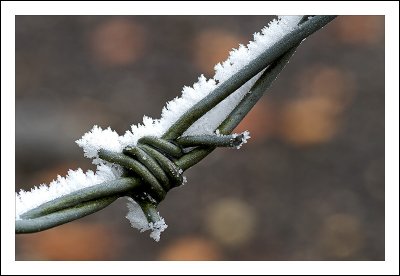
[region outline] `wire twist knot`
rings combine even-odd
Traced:
[[[99,150],[99,156],[101,159],[111,163],[119,165],[124,168],[124,177],[139,177],[143,182],[141,186],[133,192],[127,194],[137,202],[142,209],[149,221],[153,223],[159,219],[158,213],[155,208],[165,197],[168,191],[173,188],[182,185],[186,180],[182,173],[185,171],[176,164],[177,160],[187,153],[198,147],[240,147],[247,137],[247,132],[241,134],[223,135],[216,134],[210,135],[186,136],[182,136],[174,140],[169,140],[152,136],[147,136],[140,138],[135,146],[129,146],[124,149],[122,153],[117,153],[106,150]]]

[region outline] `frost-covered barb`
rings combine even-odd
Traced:
[[[83,148],[85,156],[92,159],[97,166],[96,172],[69,171],[66,177],[59,176],[48,186],[43,184],[27,192],[21,190],[16,196],[16,233],[28,233],[40,231],[80,218],[104,208],[120,197],[127,197],[129,211],[127,216],[132,226],[142,231],[151,230],[150,236],[158,242],[161,233],[167,226],[157,210],[157,206],[165,197],[169,190],[186,182],[183,172],[204,158],[217,147],[233,147],[240,148],[250,137],[248,130],[240,134],[230,134],[260,98],[282,70],[300,43],[310,35],[334,19],[334,16],[281,16],[271,22],[258,33],[254,33],[254,39],[247,46],[239,45],[238,49],[232,50],[227,60],[215,66],[215,76],[208,80],[202,75],[192,87],[184,87],[181,96],[167,103],[163,109],[160,119],[154,119],[144,116],[142,124],[134,125],[124,135],[120,135],[110,128],[105,129],[95,126],[76,143]]]

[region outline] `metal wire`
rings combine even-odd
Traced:
[[[156,207],[163,200],[170,189],[182,185],[184,181],[182,173],[205,157],[217,147],[237,147],[242,141],[243,135],[229,135],[260,98],[282,70],[301,42],[307,37],[334,19],[336,16],[304,16],[296,30],[282,38],[281,42],[274,45],[247,66],[235,74],[192,108],[174,123],[162,137],[147,136],[139,139],[137,145],[125,148],[121,154],[102,149],[98,153],[100,158],[110,163],[116,164],[124,168],[124,175],[119,179],[103,183],[77,191],[45,203],[21,215],[15,226],[16,233],[29,233],[41,231],[60,225],[98,211],[112,203],[118,198],[124,196],[130,196],[140,205],[149,222],[156,222],[159,218]],[[214,107],[238,88],[263,69],[266,70],[238,105],[218,128],[220,135],[181,136],[184,131],[199,118]]]
[[[242,138],[243,134],[238,135],[222,135],[186,136],[181,140],[178,139],[177,143],[153,136],[146,136],[138,140],[137,145],[126,147],[121,154],[103,149],[99,151],[99,157],[105,161],[121,166],[125,169],[124,177],[115,185],[107,185],[102,193],[98,191],[90,194],[95,197],[75,197],[73,192],[68,196],[48,202],[21,215],[21,220],[16,220],[16,233],[31,233],[45,230],[93,213],[104,208],[121,196],[130,196],[139,204],[149,221],[154,223],[160,218],[156,209],[159,203],[163,200],[170,189],[181,185],[185,182],[182,174],[184,170],[177,165],[177,160],[185,154],[188,154],[198,146],[210,145],[213,137],[219,142],[215,145],[226,146],[237,146],[238,140]],[[138,181],[125,182],[134,179],[140,179],[141,186]],[[121,186],[122,190],[115,190],[115,186]],[[83,194],[81,189],[78,194]]]

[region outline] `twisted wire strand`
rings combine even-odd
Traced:
[[[19,216],[24,219],[16,222],[16,233],[29,233],[29,231],[19,231],[28,223],[23,220],[31,220],[30,225],[35,226],[34,220],[38,219],[40,225],[49,214],[56,218],[59,212],[59,222],[45,229],[50,228],[74,220],[62,215],[65,210],[73,209],[76,205],[86,201],[88,208],[92,207],[92,213],[99,210],[90,205],[92,201],[96,201],[110,195],[130,196],[140,205],[149,222],[155,222],[159,217],[156,211],[157,202],[149,201],[147,195],[141,191],[138,179],[129,176],[134,172],[146,180],[147,185],[155,187],[161,197],[166,197],[159,181],[168,187],[169,180],[165,173],[171,171],[167,168],[176,164],[184,171],[204,158],[218,146],[237,146],[243,138],[243,134],[238,135],[214,135],[182,136],[177,138],[175,143],[157,137],[147,136],[139,139],[138,146],[125,148],[122,154],[109,151],[103,149],[99,151],[99,157],[109,162],[117,164],[127,169],[128,173],[114,185],[104,183],[82,189],[60,198],[48,202]],[[270,65],[253,87],[238,106],[234,109],[228,117],[218,128],[221,134],[230,134],[263,94],[266,89],[279,74],[295,51],[296,47],[294,47],[274,63]],[[172,157],[181,157],[174,162],[155,149],[157,149]],[[192,147],[199,146],[188,152],[184,153],[186,147]],[[32,232],[44,230],[31,227]],[[112,203],[118,196],[106,204],[103,208]],[[149,158],[149,152],[155,158]],[[48,224],[52,224],[52,220],[47,220]],[[156,161],[155,154],[161,162]]]
[[[175,139],[180,136],[181,136],[184,131],[207,112],[211,110],[215,105],[222,101],[231,94],[247,82],[247,81],[277,60],[284,54],[300,44],[306,38],[333,20],[337,16],[303,16],[296,29],[285,35],[276,43],[267,49],[253,60],[253,61],[242,68],[236,73],[232,75],[229,79],[219,84],[214,91],[197,103],[189,110],[180,117],[167,131],[162,137],[166,139]]]
[[[87,208],[91,209],[91,213],[97,212],[97,208],[92,207],[91,202],[100,200],[105,197],[112,195],[118,195],[112,201],[108,201],[103,208],[110,204],[119,197],[129,195],[137,202],[150,222],[155,222],[159,218],[154,202],[149,202],[147,196],[142,194],[138,196],[140,190],[141,182],[136,178],[126,175],[110,185],[108,181],[91,187],[85,188],[62,197],[43,204],[21,215],[22,220],[16,221],[16,233],[23,233],[36,232],[66,223],[73,220],[62,214],[67,210],[72,209],[83,202],[87,202]],[[149,170],[153,173],[155,177],[162,180],[162,183],[169,181],[164,172],[165,166],[167,162],[161,162],[162,166],[149,157],[147,152],[141,149],[149,146],[145,144],[150,144],[166,153],[176,157],[181,150],[176,148],[176,144],[158,138],[150,137],[142,137],[140,141],[141,146],[137,147],[129,147],[125,148],[123,153],[117,153],[104,150],[99,150],[99,156],[108,162],[117,163],[124,167],[131,167],[137,170],[136,166],[138,162],[126,155],[134,156]],[[296,47],[294,48],[268,67],[260,78],[238,106],[234,109],[225,121],[218,128],[221,134],[228,134],[234,129],[263,94],[284,67],[294,52]],[[182,151],[185,151],[185,147],[190,147],[196,145],[202,145],[186,153],[176,160],[175,164],[185,170],[197,163],[209,154],[218,146],[236,145],[237,142],[243,138],[241,134],[235,137],[224,135],[202,135],[198,136],[182,136],[175,140],[181,144]],[[58,215],[58,221],[46,220],[48,226],[43,229],[44,221],[48,215],[52,215],[55,219]],[[152,150],[151,146],[146,150],[154,154],[157,150]],[[30,220],[29,224],[33,226],[25,230],[27,224],[26,220]],[[41,227],[35,228],[35,219]],[[147,183],[154,180],[151,176],[147,179]],[[75,219],[81,217],[79,213]]]
[[[259,79],[238,105],[218,128],[221,134],[230,134],[238,124],[261,97],[282,70],[302,40],[331,21],[336,16],[316,16],[312,17],[304,16],[300,23],[300,27],[291,34],[283,39],[283,44],[275,45],[225,83],[220,85],[214,92],[201,101],[185,114],[160,138],[149,136],[141,138],[136,146],[125,148],[121,154],[105,150],[99,150],[99,157],[108,162],[120,165],[125,169],[125,174],[121,178],[85,188],[45,203],[21,215],[21,220],[16,220],[16,233],[30,233],[40,231],[60,225],[98,211],[112,203],[118,198],[124,196],[130,196],[140,205],[149,222],[154,222],[160,219],[156,208],[159,202],[164,199],[166,194],[171,188],[182,185],[183,181],[182,172],[199,162],[217,147],[230,147],[239,145],[244,135],[217,135],[181,136],[184,131],[195,121],[242,85],[247,80],[267,66],[267,68]]]
[[[47,214],[48,215],[37,216],[33,218],[25,218],[21,220],[16,220],[16,233],[30,233],[37,232],[49,229],[63,224],[74,220],[78,218],[86,216],[98,211],[106,207],[116,200],[119,197],[113,196],[91,201],[85,202],[72,207],[60,210],[56,212]]]
[[[139,139],[137,145],[126,147],[121,154],[103,149],[99,151],[99,156],[102,160],[119,165],[125,169],[124,177],[120,179],[117,185],[103,185],[103,189],[93,192],[91,188],[98,186],[88,187],[82,198],[82,190],[72,193],[68,196],[50,201],[24,213],[20,216],[21,220],[16,220],[16,233],[30,233],[45,230],[65,223],[101,210],[122,196],[129,196],[137,202],[145,214],[149,223],[158,221],[160,217],[156,209],[158,204],[162,201],[169,190],[184,184],[184,179],[182,174],[184,170],[176,164],[179,157],[184,156],[184,152],[190,153],[187,147],[195,147],[209,145],[212,140],[212,136],[216,137],[220,146],[236,146],[244,134],[220,135],[185,136],[180,142],[179,138],[177,143],[153,136],[147,136]]]

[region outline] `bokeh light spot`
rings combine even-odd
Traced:
[[[189,237],[184,237],[176,240],[162,250],[159,258],[160,260],[169,261],[175,260],[178,261],[193,261],[200,260],[204,261],[221,260],[221,254],[217,246],[211,241],[200,237],[194,236]]]
[[[219,62],[224,60],[228,57],[229,53],[233,48],[237,48],[240,42],[244,40],[238,35],[230,32],[226,30],[216,29],[209,29],[199,33],[195,39],[193,45],[193,51],[195,64],[204,72],[213,75],[214,73],[214,66]]]
[[[225,245],[230,246],[238,246],[248,241],[253,237],[256,224],[256,217],[254,211],[247,203],[235,198],[225,198],[213,203],[209,208],[206,218],[206,225],[209,232],[216,240]]]
[[[90,49],[96,62],[106,66],[120,66],[130,64],[136,61],[141,55],[144,48],[144,30],[137,24],[133,21],[121,18],[114,18],[101,23],[93,31],[90,37],[89,43]]]

